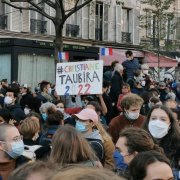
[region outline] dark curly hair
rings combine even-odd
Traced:
[[[37,113],[41,113],[39,111],[40,105],[41,107],[41,102],[39,98],[31,96],[29,96],[26,100],[26,105],[28,105],[28,107],[32,110],[33,110]]]
[[[46,122],[48,126],[57,125],[58,125],[62,124],[64,117],[64,116],[61,111],[57,110],[52,107],[51,107],[47,109],[47,117]]]

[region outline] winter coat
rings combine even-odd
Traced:
[[[132,93],[136,94],[140,96],[145,92],[147,91],[143,88],[139,88],[135,87],[131,90],[131,94]]]
[[[164,88],[166,89],[161,90],[163,89],[159,89],[159,90],[161,94],[160,95],[160,99],[162,103],[166,101],[166,97],[169,91],[168,88]]]
[[[26,102],[28,97],[32,97],[33,96],[29,91],[27,94],[23,95],[20,101],[21,109],[24,110],[25,108]]]
[[[113,103],[117,103],[119,95],[122,94],[122,89],[123,79],[121,75],[120,76],[119,72],[115,71],[115,73],[113,77],[112,78],[111,84],[112,84],[110,92],[110,96]]]

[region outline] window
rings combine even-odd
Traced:
[[[172,26],[172,19],[168,18],[167,29],[167,38],[168,40],[172,40],[173,29]]]
[[[102,37],[103,27],[102,29],[103,25],[103,4],[97,3],[96,4],[96,9],[95,24],[95,39],[99,41],[102,41]]]
[[[46,27],[47,21],[44,21],[44,16],[39,13],[32,11],[30,13],[30,32],[32,33],[41,34],[45,34],[46,32]],[[38,5],[39,7],[44,9],[44,3],[40,3],[43,1],[39,0],[38,1],[39,5]]]
[[[5,29],[7,26],[7,16],[5,14],[5,4],[1,2],[0,3],[0,29]]]
[[[158,48],[159,44],[158,37],[157,38],[158,34],[158,20],[156,14],[154,14],[153,17],[153,32],[152,30],[153,35],[152,33],[153,39],[153,46],[154,48]]]
[[[131,36],[130,29],[129,20],[130,10],[128,9],[122,9],[121,17],[121,21],[122,29],[121,28],[122,32],[122,42],[126,43],[130,43],[131,41]]]

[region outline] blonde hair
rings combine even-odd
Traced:
[[[98,121],[98,123],[96,125],[97,128],[100,133],[100,134],[102,138],[103,144],[106,140],[107,141],[111,139],[110,135],[106,132],[102,125],[100,121]]]
[[[20,121],[19,131],[21,135],[24,135],[22,136],[26,139],[32,139],[34,137],[35,133],[37,133],[39,131],[40,127],[39,122],[36,122],[38,121],[30,117],[28,117],[24,120]]]
[[[95,167],[90,166],[76,165],[69,165],[71,166],[67,166],[60,170],[60,172],[56,174],[55,175],[51,180],[85,180],[83,179],[88,180],[124,180],[117,175],[111,171],[107,169],[103,169]]]

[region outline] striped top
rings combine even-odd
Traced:
[[[127,78],[133,78],[134,77],[133,72],[134,71],[139,69],[139,60],[137,58],[133,58],[133,60],[127,60],[122,63],[122,65],[125,69],[126,67],[127,73]]]

